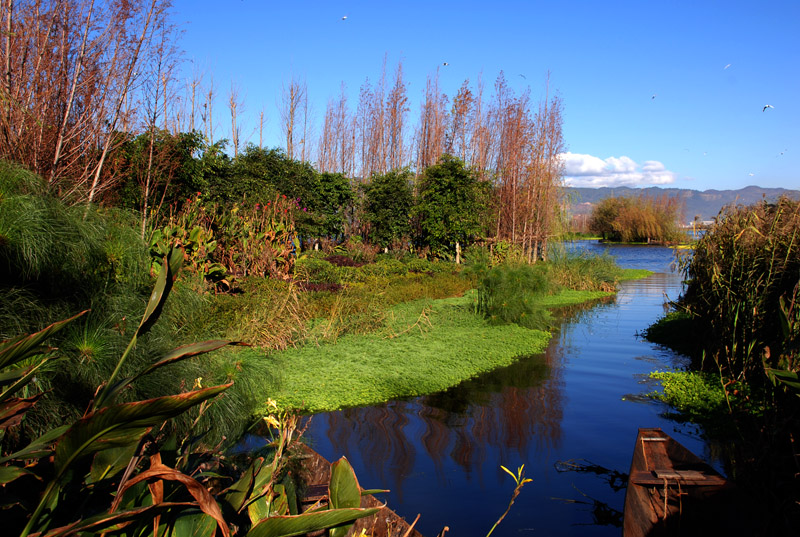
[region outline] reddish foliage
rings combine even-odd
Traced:
[[[324,291],[337,292],[342,289],[342,285],[335,283],[318,283],[304,282],[300,281],[302,282],[298,282],[298,289],[302,291]]]
[[[366,263],[362,262],[358,262],[349,257],[341,255],[332,255],[323,259],[336,266],[360,267],[365,265]]]

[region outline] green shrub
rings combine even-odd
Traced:
[[[337,267],[331,263],[319,257],[302,257],[295,262],[295,279],[315,283],[340,283],[337,269],[342,267]]]
[[[406,274],[408,270],[407,266],[399,260],[388,258],[384,258],[375,263],[367,265],[365,265],[362,269],[364,273],[370,276],[386,277]]]
[[[455,272],[459,270],[458,266],[448,262],[432,261],[415,257],[408,260],[405,264],[408,272],[417,273],[431,273],[435,274],[447,272]]]

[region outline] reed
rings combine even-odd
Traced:
[[[782,320],[781,303],[795,304],[797,300],[800,270],[800,203],[784,197],[773,203],[763,202],[749,207],[735,206],[724,209],[709,230],[698,242],[691,260],[684,268],[688,284],[686,292],[680,301],[679,307],[689,313],[698,326],[698,332],[704,334],[707,367],[711,366],[722,374],[737,380],[764,381],[763,366],[786,369],[797,367],[796,359],[786,355],[786,342],[798,336],[783,332],[786,325]]]

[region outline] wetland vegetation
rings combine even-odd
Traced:
[[[690,370],[653,374],[663,383],[664,391],[657,396],[673,406],[680,417],[702,425],[707,436],[720,450],[731,477],[745,489],[764,524],[764,534],[782,534],[796,528],[800,518],[800,484],[798,480],[800,461],[796,440],[800,434],[800,391],[798,354],[800,337],[800,203],[784,197],[773,203],[765,201],[749,206],[731,206],[723,210],[684,261],[683,273],[687,281],[685,291],[672,305],[674,310],[646,331],[648,339],[673,347],[693,359]]]
[[[614,295],[620,281],[650,273],[620,270],[610,257],[568,253],[557,240],[564,233],[562,100],[548,90],[542,102],[532,102],[530,90],[517,95],[501,72],[490,97],[467,79],[450,100],[438,87],[438,74],[429,78],[413,130],[401,63],[390,82],[384,69],[377,84],[366,81],[353,107],[344,93],[329,102],[313,153],[304,84],[292,78],[279,101],[284,148],[269,148],[259,144],[240,139],[243,103],[233,88],[228,96],[230,136],[221,139],[211,111],[220,92],[199,76],[182,87],[176,75],[180,58],[167,2],[21,1],[2,4],[5,44],[0,49],[6,68],[0,95],[0,479],[4,531],[23,536],[86,533],[116,535],[290,535],[328,528],[333,537],[344,535],[355,519],[375,514],[360,507],[360,485],[346,459],[333,464],[327,502],[300,512],[304,486],[290,448],[302,429],[297,413],[350,408],[420,395],[438,399],[461,382],[545,352],[555,326],[552,309]],[[714,336],[686,346],[704,375],[665,375],[664,398],[699,421],[705,408],[730,418],[735,477],[745,483],[781,485],[765,497],[777,518],[796,497],[796,451],[798,340],[797,205],[783,201],[728,213],[699,243],[686,273],[689,283],[676,317],[694,332]],[[678,208],[672,199],[608,201],[592,230],[605,237],[628,241],[672,241]],[[545,426],[559,430],[560,394],[533,405],[514,399],[526,421],[555,400]],[[229,449],[256,426],[271,441],[263,451],[236,455]],[[513,502],[524,481],[521,465],[514,476]],[[540,379],[516,379],[522,389],[535,388]],[[539,363],[525,363],[525,371],[550,371]],[[698,395],[685,398],[690,382]],[[672,317],[660,325],[669,334]]]

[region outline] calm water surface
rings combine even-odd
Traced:
[[[315,449],[331,461],[344,455],[350,460],[363,487],[392,489],[381,498],[410,522],[421,512],[417,528],[426,536],[433,537],[446,525],[453,537],[484,536],[506,507],[515,483],[500,468],[501,464],[513,470],[523,464],[532,482],[525,486],[509,514],[493,535],[620,535],[620,528],[606,522],[603,513],[620,516],[625,490],[614,490],[607,475],[569,469],[568,460],[627,473],[638,427],[661,427],[703,458],[708,458],[706,446],[687,429],[659,416],[665,408],[638,396],[654,388],[645,378],[649,372],[679,365],[683,359],[636,336],[664,313],[665,297],[676,299],[680,291],[680,276],[670,270],[675,260],[671,249],[652,246],[615,246],[608,250],[623,267],[648,269],[657,273],[645,279],[623,283],[616,297],[569,316],[543,355],[530,356],[509,367],[486,375],[436,395],[314,416],[306,437]],[[605,248],[590,242],[571,246],[601,253]]]

